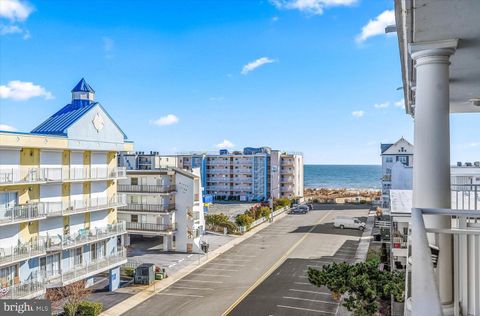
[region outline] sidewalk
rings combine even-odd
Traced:
[[[369,248],[370,243],[373,238],[372,235],[372,230],[374,225],[375,213],[372,211],[370,211],[366,222],[366,226],[361,238],[354,258],[354,262],[357,263],[361,262],[365,262]]]
[[[179,270],[168,278],[160,281],[157,281],[140,292],[126,299],[120,303],[108,309],[101,314],[103,316],[117,316],[122,314],[134,307],[140,304],[157,293],[163,290],[185,276],[194,271],[215,258],[241,243],[263,229],[272,224],[267,221],[252,229],[240,237],[234,239],[199,259],[198,263],[196,262]],[[274,218],[272,222],[275,222],[286,216],[287,212],[283,212]]]

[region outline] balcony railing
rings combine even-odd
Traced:
[[[107,256],[103,257],[93,260],[71,267],[67,270],[60,271],[56,271],[56,273],[50,273],[47,277],[47,283],[51,284],[60,285],[66,285],[107,270],[127,262],[127,253],[126,249],[122,249]]]
[[[46,254],[46,246],[45,239],[40,238],[29,243],[21,244],[14,246],[6,247],[0,246],[0,266],[8,265],[14,263],[29,259],[30,258]]]
[[[453,315],[477,315],[480,302],[480,279],[476,273],[480,264],[480,250],[476,242],[480,237],[480,226],[477,222],[480,218],[480,212],[473,210],[427,209],[412,209],[411,228],[412,233],[411,240],[412,251],[411,266],[411,277],[407,273],[407,282],[411,282],[411,286],[407,286],[407,301],[406,306],[410,311],[412,315],[442,315],[442,305],[440,299],[436,273],[433,263],[436,259],[432,253],[427,233],[433,234],[435,240],[439,239],[440,234],[453,235],[453,286],[455,294],[453,305]],[[447,216],[451,218],[452,228],[425,228],[424,215],[433,216]],[[441,254],[442,248],[437,248]]]
[[[129,185],[122,184],[118,185],[118,191],[121,192],[147,193],[168,193],[175,192],[176,188],[175,185]]]
[[[208,182],[230,182],[231,180],[231,178],[229,177],[210,177],[205,180]]]
[[[30,204],[14,205],[15,206],[0,207],[0,225],[10,224],[15,223],[22,222],[44,218],[46,217],[46,213],[44,205],[41,203],[28,203]]]
[[[228,169],[207,169],[207,174],[230,174],[232,170],[233,169],[226,168]]]
[[[71,200],[66,203],[62,202],[43,202],[46,212],[47,216],[60,216],[86,212],[91,211],[101,210],[110,208],[119,207],[126,205],[126,194],[115,194],[109,198],[106,196],[100,196],[87,199]]]
[[[207,190],[212,190],[227,191],[231,191],[230,186],[207,186]]]
[[[234,169],[233,168],[232,173],[237,174],[250,174],[252,173],[252,169],[248,169],[242,168],[243,169],[238,168],[240,169]]]
[[[175,210],[175,205],[173,204],[130,204],[130,203],[126,205],[119,208],[119,211],[136,212],[144,212],[161,213],[165,213],[167,214]]]
[[[48,251],[57,251],[62,249],[66,249],[79,246],[85,244],[95,242],[100,240],[109,238],[115,236],[121,235],[126,233],[126,225],[123,221],[116,224],[112,224],[105,227],[89,229],[80,229],[77,233],[73,234],[69,234],[53,236],[49,236],[47,233],[46,246]]]
[[[126,168],[120,167],[110,169],[106,167],[45,167],[23,168],[18,168],[0,169],[0,184],[18,184],[27,183],[50,182],[57,182],[81,180],[97,180],[123,178],[126,178]]]
[[[294,174],[294,170],[290,168],[286,169],[282,168],[280,172],[282,174]]]
[[[480,184],[452,184],[451,188],[452,196],[452,208],[456,209],[467,210],[479,210],[480,206]]]
[[[127,230],[137,231],[156,232],[171,232],[175,230],[175,225],[165,224],[142,223],[137,222],[127,222],[126,225]]]
[[[0,299],[22,299],[33,298],[41,295],[45,293],[46,289],[46,284],[41,280],[33,279],[21,284],[18,284],[7,287],[1,288],[0,286]]]

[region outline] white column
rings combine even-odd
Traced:
[[[416,73],[415,116],[414,129],[414,154],[415,164],[413,170],[413,206],[417,208],[451,208],[450,171],[449,88],[449,57],[454,53],[456,46],[456,41],[444,41],[444,42],[421,44],[414,44],[410,47],[412,59],[415,61]],[[453,300],[453,280],[452,237],[447,234],[440,234],[436,241],[434,237],[430,242],[434,242],[440,249],[440,253],[437,270],[440,298],[443,304],[450,304]],[[451,228],[451,222],[449,216],[425,216],[425,227],[444,228]]]

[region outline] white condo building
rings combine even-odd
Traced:
[[[116,151],[132,150],[133,144],[127,141],[127,137],[102,106],[94,100],[94,90],[82,79],[72,91],[72,101],[29,133],[0,131],[0,298],[9,299],[42,297],[47,288],[64,286],[79,280],[87,279],[87,284],[93,283],[93,276],[101,272],[110,272],[110,289],[114,291],[120,284],[119,266],[127,261],[123,240],[126,229],[125,223],[117,220],[117,207],[125,205],[125,197],[117,193],[117,182],[126,176],[124,168],[117,167]]]
[[[162,236],[163,251],[194,252],[201,252],[200,239],[205,232],[205,225],[200,174],[198,168],[191,172],[175,168],[127,170],[127,178],[119,181],[119,192],[126,194],[127,204],[119,208],[118,218],[126,222],[126,227],[129,234],[148,236]]]
[[[467,0],[446,1],[428,0],[395,0],[395,16],[399,47],[406,112],[414,117],[414,147],[413,187],[410,232],[407,250],[407,280],[405,310],[407,315],[480,315],[480,228],[478,224],[480,217],[476,185],[465,185],[460,203],[451,203],[459,185],[451,186],[450,141],[450,113],[480,112],[480,64],[478,60],[480,47],[477,43],[480,36],[480,27],[478,17],[480,2]]]
[[[411,189],[412,185],[413,147],[414,146],[402,137],[396,143],[381,144],[382,170],[382,207],[388,208],[390,204],[390,189]]]

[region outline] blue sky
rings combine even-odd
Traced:
[[[137,150],[154,150],[166,153],[193,150],[216,150],[219,145],[235,148],[265,145],[281,149],[303,151],[306,163],[351,164],[379,164],[379,142],[392,142],[403,136],[413,142],[413,121],[398,104],[402,97],[398,49],[395,35],[385,36],[381,30],[392,21],[393,0],[369,0],[157,1],[38,1],[0,0],[0,128],[29,131],[69,101],[71,88],[84,76],[96,91],[96,98],[108,111],[135,144]],[[471,129],[478,115],[452,115],[452,160],[478,160],[480,140]]]

